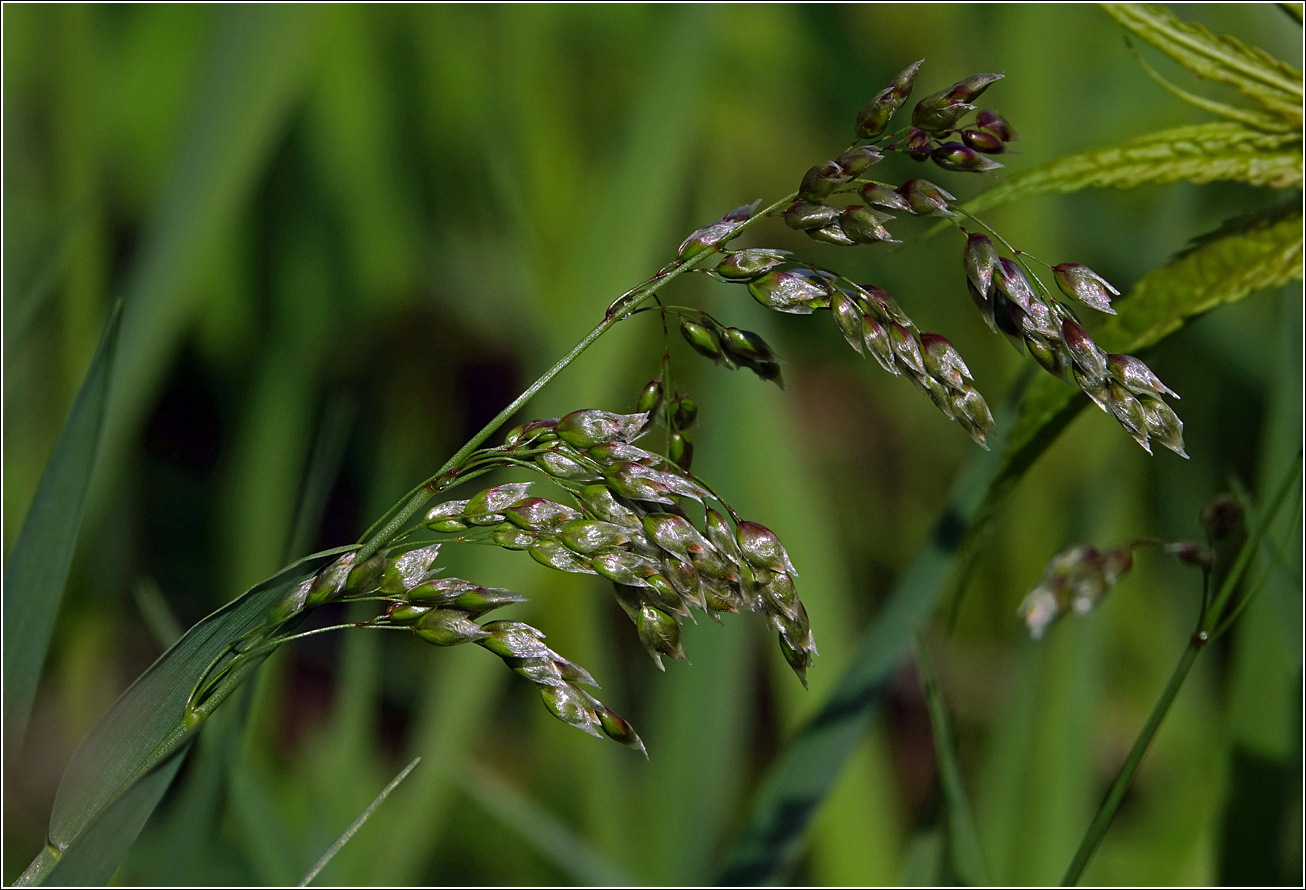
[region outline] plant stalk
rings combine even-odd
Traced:
[[[695,268],[718,251],[708,250],[682,261],[673,261],[656,276],[617,300],[600,323],[580,340],[570,351],[492,419],[461,448],[431,477],[411,492],[402,503],[387,514],[390,518],[378,529],[374,526],[364,535],[356,561],[360,563],[369,558],[397,534],[431,497],[458,481],[458,474],[467,458],[558,374],[589,348],[596,340],[678,276]],[[734,231],[733,238],[795,199],[797,193],[791,193],[745,221]]]
[[[1167,684],[1097,812],[1061,882],[1061,886],[1075,886],[1088,862],[1103,839],[1132,781],[1135,772],[1206,640],[1196,632],[1190,639]]]
[[[1300,479],[1303,457],[1300,450],[1271,498],[1261,519],[1250,532],[1238,556],[1221,586],[1208,605],[1205,596],[1197,625],[1165,688],[1097,812],[1061,882],[1061,886],[1074,886],[1105,835],[1141,761],[1199,653],[1205,645],[1228,629],[1241,607],[1253,593],[1246,593],[1227,620],[1221,620],[1263,538],[1287,497]]]

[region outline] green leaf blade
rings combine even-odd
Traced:
[[[226,646],[263,622],[269,609],[290,589],[349,547],[312,555],[288,567],[196,624],[134,683],[92,729],[74,753],[58,788],[50,822],[47,842],[60,852],[60,863],[92,838],[99,852],[96,868],[115,868],[167,786],[157,787],[157,797],[134,790],[143,784],[155,789],[160,771],[181,759],[173,755],[192,739],[198,727],[187,727],[184,718],[187,701],[196,683]],[[135,813],[144,810],[134,831],[113,830],[113,843],[100,844],[101,831],[95,826],[127,796],[133,802],[125,805]],[[58,863],[39,880],[60,872]]]
[[[112,309],[89,368],[56,443],[4,573],[4,723],[6,740],[16,744],[22,740],[73,555],[91,479],[98,452],[121,313],[121,302]]]
[[[1214,122],[1160,131],[1113,147],[1061,158],[1013,178],[975,198],[965,206],[968,211],[977,213],[1011,201],[1047,192],[1068,193],[1091,187],[1132,188],[1143,185],[1158,185],[1184,181],[1200,184],[1228,179],[1271,188],[1301,188],[1303,180],[1303,159],[1300,134],[1269,134],[1237,122]]]
[[[1232,86],[1267,109],[1298,125],[1302,122],[1303,73],[1257,48],[1243,43],[1232,36],[1213,33],[1198,23],[1182,21],[1164,7],[1148,4],[1106,4],[1100,4],[1104,11],[1129,31],[1151,44],[1200,77]]]

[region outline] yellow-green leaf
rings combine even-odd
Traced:
[[[1164,7],[1150,4],[1127,4],[1105,3],[1101,7],[1125,28],[1159,49],[1200,77],[1232,86],[1264,107],[1298,124],[1302,122],[1303,76],[1301,72],[1256,47],[1247,45],[1229,35],[1215,34],[1199,24],[1180,20]]]
[[[966,209],[976,213],[1012,200],[1044,192],[1071,192],[1090,187],[1132,188],[1141,185],[1186,181],[1200,184],[1218,180],[1232,180],[1277,188],[1301,187],[1303,160],[1300,134],[1267,134],[1240,123],[1223,121],[1175,128],[1135,139],[1120,146],[1064,157],[1015,177],[982,194],[966,205]]]

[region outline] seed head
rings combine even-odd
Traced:
[[[800,199],[807,201],[818,202],[832,193],[835,188],[852,178],[840,165],[833,161],[828,161],[810,168],[802,179],[798,192]]]
[[[748,282],[757,278],[784,262],[788,252],[768,249],[746,249],[732,253],[720,262],[713,271],[724,280]]]
[[[1033,311],[1032,304],[1039,300],[1023,271],[1018,264],[1007,258],[1000,258],[995,270],[994,283],[998,291],[1027,314]]]
[[[892,346],[889,332],[869,314],[865,314],[862,321],[863,342],[870,353],[877,361],[883,369],[896,376],[901,373],[894,359]]]
[[[305,592],[301,605],[310,608],[332,600],[343,591],[346,579],[352,570],[356,554],[352,552],[343,555],[317,574],[311,581]]]
[[[840,331],[848,343],[860,354],[864,354],[865,347],[863,333],[864,318],[863,314],[854,301],[841,291],[833,297],[831,307],[833,316]]]
[[[751,204],[741,207],[727,214],[720,219],[693,232],[678,248],[678,259],[687,260],[706,251],[718,249],[734,237],[741,226],[750,219],[761,202],[757,201]]]
[[[642,518],[643,528],[660,548],[684,561],[690,561],[691,552],[700,552],[711,547],[689,521],[676,514],[648,514]]]
[[[985,295],[980,292],[969,278],[966,283],[968,292],[986,324],[995,334],[998,330],[995,320],[994,302],[992,294]]]
[[[831,288],[829,283],[812,271],[805,269],[788,269],[769,272],[762,277],[748,283],[748,291],[760,304],[775,310],[792,314],[809,314],[816,309],[829,307]]]
[[[1104,279],[1082,264],[1065,263],[1051,267],[1058,286],[1063,293],[1100,311],[1112,314],[1116,314],[1111,305],[1111,297],[1120,295],[1118,291]]]
[[[672,616],[653,606],[646,604],[640,608],[636,622],[639,638],[661,671],[665,669],[660,656],[664,655],[676,659],[687,660],[685,652],[681,643],[679,626]]]
[[[977,113],[975,125],[977,129],[992,135],[1006,143],[1019,140],[1019,136],[1005,119],[994,110],[984,109]]]
[[[922,161],[927,159],[936,144],[936,138],[924,129],[913,127],[907,130],[903,138],[903,147],[906,154],[914,160]]]
[[[917,178],[907,180],[899,186],[898,191],[908,204],[911,213],[918,215],[947,217],[956,215],[948,208],[948,201],[956,200],[954,196],[927,180]]]
[[[919,344],[909,329],[902,325],[891,322],[886,326],[890,336],[890,344],[899,363],[919,378],[926,375]]]
[[[1004,167],[1004,165],[989,158],[961,142],[947,142],[933,149],[930,156],[934,162],[945,169],[957,172],[987,172]]]
[[[899,243],[881,223],[894,218],[859,205],[849,205],[839,215],[839,228],[852,242],[865,244],[881,242]]]
[[[1145,363],[1132,356],[1108,354],[1107,361],[1114,379],[1131,392],[1138,394],[1157,394],[1168,395],[1177,399],[1181,398],[1161,382]]]
[[[909,211],[910,207],[905,199],[896,191],[878,183],[868,183],[861,188],[861,195],[867,204],[884,208],[890,210]]]
[[[600,520],[575,519],[562,524],[558,530],[559,538],[564,545],[576,553],[586,556],[590,556],[619,548],[629,543],[630,539],[621,526]]]
[[[755,567],[775,572],[786,572],[793,576],[798,576],[784,547],[774,533],[761,524],[749,521],[742,521],[737,524],[736,541],[744,558]]]
[[[963,253],[963,265],[968,279],[978,293],[986,297],[990,294],[993,286],[994,273],[998,266],[1000,258],[991,240],[983,234],[973,233],[968,235],[966,246]],[[991,319],[991,309],[988,314]]]
[[[380,592],[388,594],[399,594],[415,586],[431,574],[432,566],[440,550],[440,543],[408,551],[387,561],[378,588]]]
[[[505,444],[514,447],[524,445],[533,441],[545,441],[557,438],[554,429],[558,418],[541,419],[516,427],[505,436]]]
[[[979,392],[970,385],[963,385],[952,397],[952,413],[956,420],[971,436],[976,443],[988,450],[986,439],[996,430],[994,421],[985,401]]]
[[[998,154],[1003,153],[1007,150],[1004,141],[994,134],[980,129],[967,128],[962,130],[961,136],[964,144],[973,150],[987,154]]]
[[[692,443],[680,432],[676,432],[671,435],[668,445],[668,456],[671,461],[683,469],[687,470],[691,467],[694,448]]]
[[[414,627],[414,632],[425,641],[441,646],[450,646],[484,639],[490,635],[473,621],[469,619],[465,613],[458,610],[432,609],[421,615]]]
[[[1125,548],[1100,552],[1086,545],[1076,545],[1061,551],[1053,557],[1039,582],[1022,603],[1018,611],[1024,619],[1034,640],[1040,639],[1051,624],[1069,611],[1081,616],[1088,614],[1132,565],[1132,553]]]
[[[661,405],[664,395],[661,379],[653,379],[642,390],[637,403],[637,412],[645,414],[651,414]]]
[[[868,146],[862,146],[849,149],[835,159],[834,163],[840,167],[848,177],[858,177],[871,166],[883,159],[883,154],[875,148]]]
[[[593,481],[600,478],[600,474],[590,467],[576,460],[579,454],[561,442],[556,444],[565,447],[544,452],[536,457],[536,463],[546,470],[547,474],[555,478],[579,482]]]
[[[1076,379],[1081,377],[1089,382],[1092,388],[1098,388],[1106,379],[1108,371],[1106,353],[1093,341],[1084,328],[1075,322],[1067,320],[1062,323],[1062,335],[1071,359],[1079,373]]]
[[[1166,447],[1185,459],[1189,457],[1184,448],[1182,432],[1183,423],[1171,408],[1159,398],[1141,394],[1138,401],[1142,404],[1147,433]]]
[[[913,87],[917,72],[924,60],[920,60],[907,67],[895,77],[890,86],[880,92],[858,112],[855,123],[855,133],[860,138],[873,138],[883,133],[893,115],[904,103],[910,94]]]
[[[805,232],[813,240],[841,246],[851,246],[857,243],[853,238],[849,237],[839,225],[833,224],[819,228],[815,228]]]
[[[625,415],[590,409],[573,412],[561,418],[556,427],[559,437],[572,446],[583,449],[605,442],[632,442],[643,434],[649,422],[648,414],[640,413]]]
[[[566,572],[574,573],[597,574],[590,566],[588,562],[578,557],[557,540],[550,539],[536,540],[526,549],[530,556],[543,565]]]
[[[692,322],[686,319],[682,319],[680,328],[683,337],[695,351],[721,365],[731,367],[730,361],[722,354],[720,339],[715,330],[709,327]]]
[[[677,429],[684,430],[692,426],[695,422],[698,415],[698,407],[695,400],[691,398],[678,396],[672,404],[672,414],[674,423]],[[732,348],[732,343],[730,335],[731,330],[738,334],[751,334],[751,332],[745,332],[731,328],[726,330],[727,336],[723,341],[723,345],[728,349]],[[769,348],[762,342],[762,346],[769,356]],[[762,339],[754,334],[758,341]]]
[[[504,588],[488,588],[476,586],[459,594],[452,602],[453,606],[475,615],[479,615],[510,604],[525,602],[526,598]]]
[[[791,205],[783,214],[786,224],[792,229],[804,231],[818,229],[832,225],[839,217],[839,209],[835,207],[821,203],[798,201]]]
[[[931,376],[942,381],[955,388],[959,389],[964,386],[964,379],[974,379],[953,344],[941,335],[933,333],[923,333],[920,337],[921,353],[926,372]]]

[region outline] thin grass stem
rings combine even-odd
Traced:
[[[1205,598],[1196,630],[1190,638],[1167,684],[1093,819],[1062,881],[1062,886],[1075,886],[1105,835],[1131,783],[1138,766],[1166,715],[1198,654],[1210,640],[1227,630],[1250,594],[1239,605],[1226,622],[1221,619],[1263,537],[1302,472],[1302,454],[1300,450],[1271,499],[1261,519],[1252,530],[1219,590],[1208,604]]]
[[[639,306],[680,275],[691,270],[713,255],[715,251],[706,251],[683,261],[673,261],[660,274],[613,303],[603,320],[587,334],[564,356],[482,428],[433,475],[411,492],[400,504],[388,511],[362,538],[357,559],[361,563],[371,556],[400,531],[431,497],[452,483],[466,459],[558,374],[588,349],[595,341]],[[734,233],[735,237],[793,200],[797,193],[792,193],[740,224]]]

